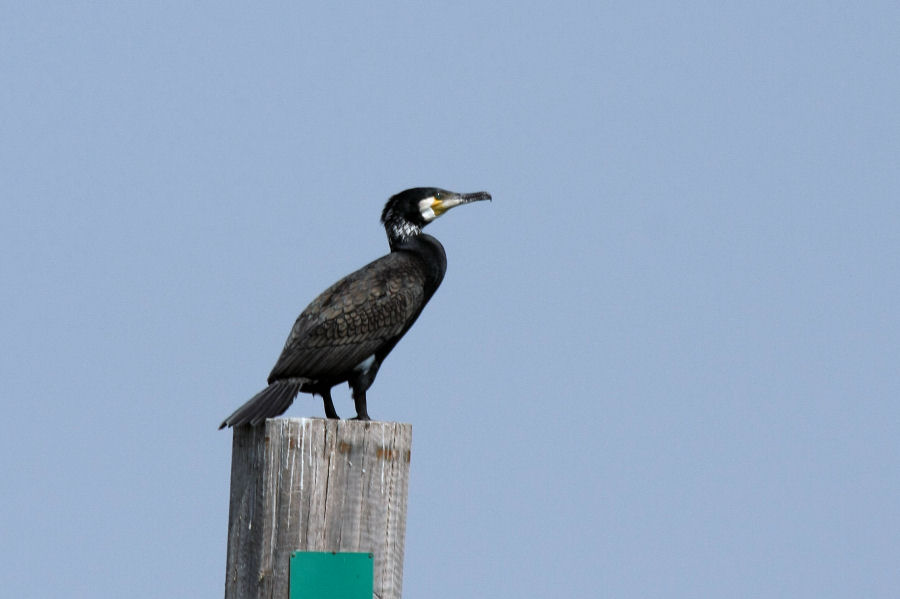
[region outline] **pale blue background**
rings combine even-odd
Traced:
[[[450,267],[443,286],[411,333],[385,363],[369,395],[373,417],[414,423],[414,440],[404,584],[405,597],[897,597],[900,581],[900,12],[896,2],[828,3],[477,2],[447,3],[3,3],[0,12],[0,265],[2,276],[0,584],[4,597],[220,597],[223,593],[231,435],[215,429],[222,418],[261,387],[297,314],[324,286],[387,251],[378,217],[386,197],[414,184],[491,191],[495,201],[458,209],[428,228],[446,244]],[[321,416],[321,402],[303,395],[287,414]],[[335,389],[338,412],[353,415],[347,389]]]

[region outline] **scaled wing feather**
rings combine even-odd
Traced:
[[[270,374],[269,381],[293,376],[325,380],[347,372],[372,354],[388,340],[402,336],[424,305],[424,274],[419,266],[399,251],[380,258],[334,284],[311,303],[297,319],[287,340],[281,356]]]

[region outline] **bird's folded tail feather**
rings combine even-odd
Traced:
[[[219,429],[229,426],[233,427],[248,424],[255,426],[268,418],[277,416],[285,412],[291,404],[306,380],[298,378],[275,381],[254,396],[235,411],[220,424]]]

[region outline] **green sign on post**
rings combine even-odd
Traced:
[[[290,566],[289,599],[373,599],[373,555],[368,553],[299,552],[291,553]]]

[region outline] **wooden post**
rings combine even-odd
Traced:
[[[288,599],[289,557],[292,551],[369,552],[374,555],[374,597],[384,599],[400,599],[412,426],[408,424],[303,418],[299,419],[268,419],[264,426],[234,428],[225,599],[271,598]]]

